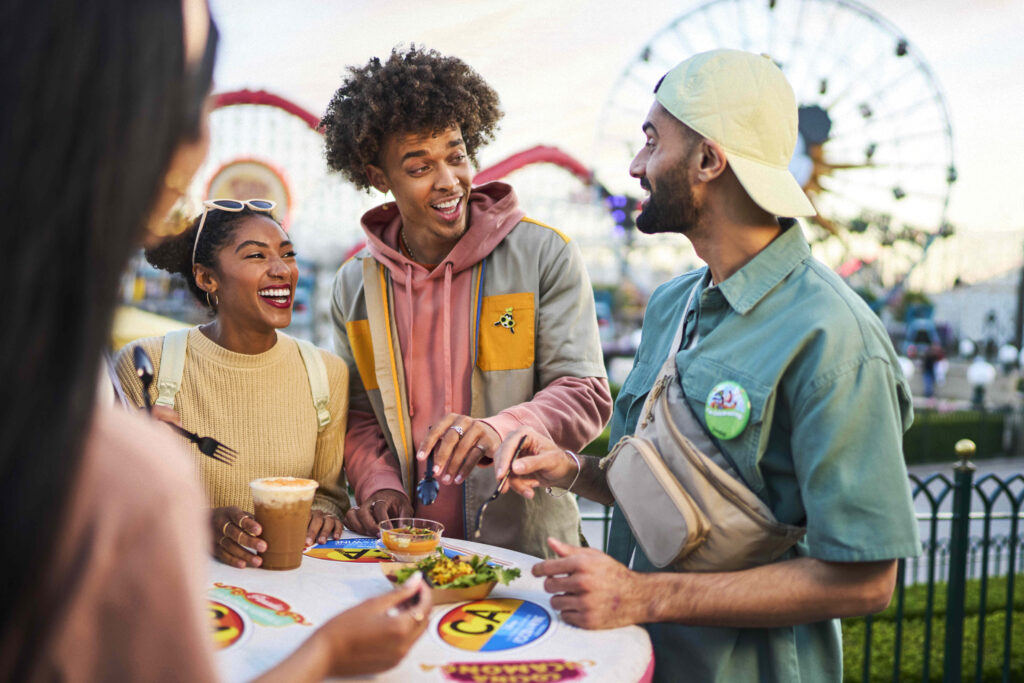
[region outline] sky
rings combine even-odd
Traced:
[[[292,100],[316,114],[321,115],[349,65],[361,65],[373,56],[386,56],[395,45],[414,43],[459,56],[475,68],[499,93],[506,114],[495,142],[479,153],[483,168],[514,153],[538,144],[556,145],[590,166],[607,143],[598,132],[618,78],[656,34],[675,19],[703,4],[703,0],[625,2],[618,0],[374,0],[210,0],[223,37],[216,72],[216,90],[264,89]],[[902,32],[926,61],[946,98],[953,134],[953,153],[959,176],[950,196],[948,216],[965,239],[957,256],[972,279],[1018,264],[1024,251],[1024,196],[1018,182],[1024,175],[1024,136],[1017,115],[1024,107],[1024,88],[1020,74],[1024,61],[1024,3],[1019,0],[904,0],[852,2],[845,0],[802,0],[811,4],[856,5],[877,13]],[[642,143],[639,118],[636,122],[636,146]]]

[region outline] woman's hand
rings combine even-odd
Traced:
[[[357,533],[368,536],[378,536],[379,522],[389,518],[413,516],[413,508],[407,496],[402,492],[391,489],[381,489],[372,494],[359,506],[354,506],[346,513],[345,526]]]
[[[388,593],[366,601],[336,616],[316,631],[296,650],[284,660],[258,678],[256,683],[268,683],[322,680],[329,677],[348,677],[377,673],[394,667],[402,658],[427,627],[432,603],[430,590],[418,572],[403,584]]]
[[[263,529],[251,515],[234,506],[215,508],[211,512],[211,527],[213,538],[213,554],[218,560],[238,568],[244,568],[248,566],[259,567],[263,559],[249,550],[259,553],[267,549],[267,543],[259,537]]]
[[[314,509],[312,510],[310,519],[307,530],[306,546],[314,545],[314,542],[322,544],[327,542],[328,539],[332,539],[337,540],[341,538],[343,529],[343,524],[340,518],[333,514]]]
[[[492,427],[483,421],[459,414],[451,413],[432,426],[417,452],[417,461],[425,461],[428,453],[436,446],[434,454],[434,476],[443,484],[461,484],[484,457],[484,464],[490,464],[492,458],[501,441],[500,436]]]
[[[384,595],[370,599],[340,614],[328,622],[314,635],[323,639],[329,652],[328,676],[366,675],[390,669],[398,663],[427,627],[432,603],[430,590],[420,574],[416,574],[404,584]]]

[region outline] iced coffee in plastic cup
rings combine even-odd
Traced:
[[[305,543],[312,502],[318,483],[312,480],[292,477],[268,477],[251,481],[250,486],[255,508],[255,518],[262,528],[261,536],[267,544],[267,550],[260,554],[263,560],[261,567],[267,569],[284,570],[296,568],[300,566]]]

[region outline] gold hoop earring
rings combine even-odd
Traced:
[[[211,302],[210,296],[210,292],[206,292],[206,298],[208,305],[212,310],[216,310],[219,305],[219,299],[215,293],[213,296],[213,302]]]

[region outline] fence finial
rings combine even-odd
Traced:
[[[956,453],[962,461],[970,460],[976,454],[976,445],[974,441],[965,438],[957,441],[955,445],[955,451]]]

